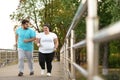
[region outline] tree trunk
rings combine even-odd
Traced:
[[[107,75],[108,73],[108,61],[109,49],[109,43],[104,43],[104,48],[103,61],[103,68],[102,73],[103,75]]]

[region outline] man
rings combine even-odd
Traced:
[[[33,42],[36,38],[36,36],[35,31],[30,28],[29,27],[29,21],[27,20],[22,20],[21,25],[22,23],[21,27],[20,27],[16,30],[16,34],[15,38],[16,40],[16,44],[18,48],[18,60],[19,64],[18,62],[19,70],[18,76],[23,76],[24,66],[24,57],[26,57],[28,61],[28,65],[30,70],[30,75],[34,75],[33,66]]]

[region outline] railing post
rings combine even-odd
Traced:
[[[60,52],[60,62],[62,65],[63,61],[63,57],[62,59],[63,55],[63,52]],[[64,47],[63,45],[62,49]]]
[[[71,56],[71,68],[72,80],[75,80],[75,69],[72,63],[75,62],[75,52],[72,46],[74,45],[74,39],[75,41],[74,36],[74,30],[72,30],[71,33],[71,42],[70,40],[71,43],[70,48],[71,46],[70,50]]]
[[[64,65],[63,63],[64,67],[64,76],[65,74],[64,80],[66,80],[65,76],[66,78],[66,58],[65,60],[66,56],[66,43],[65,43],[63,48],[64,50],[63,57],[63,61]]]
[[[0,49],[0,68],[1,66],[1,59],[2,61],[1,56],[2,53]]]
[[[65,42],[64,47],[64,76],[65,74],[64,80],[67,80],[67,73],[66,69],[68,68],[66,68],[67,62],[66,58],[67,48],[67,42]]]
[[[5,50],[6,55],[5,58],[5,65],[6,65],[8,58],[8,51]]]
[[[87,56],[88,60],[87,58],[88,62],[87,60],[88,64],[88,80],[94,80],[94,77],[98,75],[98,53],[99,49],[98,51],[99,47],[98,49],[98,43],[93,42],[93,38],[95,33],[98,29],[98,24],[97,9],[97,0],[91,0],[93,1],[89,0],[88,1],[88,10],[87,25]]]
[[[69,80],[69,73],[68,75],[69,67],[69,63],[67,59],[68,59],[68,51],[69,41],[67,37],[66,42],[66,54],[65,52],[66,56],[65,59],[66,57],[66,69],[67,71],[66,76],[66,80]]]

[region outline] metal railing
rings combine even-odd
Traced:
[[[13,63],[17,63],[18,61],[18,54],[16,50],[6,49],[0,49],[0,67],[3,67],[9,64]],[[33,57],[34,61],[38,61],[38,50],[34,50],[33,55]],[[26,60],[26,59],[25,58],[25,60]]]
[[[0,49],[0,67],[2,67],[10,63],[16,62],[18,58],[17,57],[17,51],[16,50],[4,49]]]
[[[120,37],[120,21],[115,23],[116,24],[111,25],[108,27],[99,31],[98,28],[98,22],[99,24],[97,13],[97,0],[82,0],[78,9],[78,10],[75,15],[68,31],[66,35],[65,41],[63,46],[62,47],[60,51],[60,60],[62,64],[63,62],[65,74],[65,80],[76,80],[75,75],[75,69],[77,69],[83,76],[87,78],[87,80],[102,80],[104,79],[100,77],[98,73],[98,64],[99,54],[98,56],[99,50],[99,43],[102,42],[103,42],[118,38]],[[87,30],[86,39],[75,44],[74,37],[74,29],[76,26],[76,25],[82,16],[83,12],[87,9],[85,8],[88,7],[88,15],[86,21],[87,26]],[[75,49],[81,48],[83,47],[87,47],[87,70],[82,67],[75,62]],[[71,65],[68,64],[70,63]],[[70,36],[71,34],[71,38]],[[70,43],[70,47],[69,45]]]

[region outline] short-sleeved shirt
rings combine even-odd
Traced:
[[[48,34],[47,35],[43,32],[42,32],[40,33],[39,33],[37,37],[40,39],[40,44],[39,51],[43,53],[50,53],[54,51],[54,47],[55,47],[54,43],[54,39],[58,38],[57,37],[57,35],[56,34],[51,32]]]
[[[33,42],[32,41],[30,42],[24,42],[25,39],[35,38],[36,36],[36,35],[35,31],[31,28],[26,29],[26,30],[21,27],[19,27],[16,31],[17,36],[18,34],[18,48],[22,49],[26,51],[33,51],[34,45],[33,47]]]

